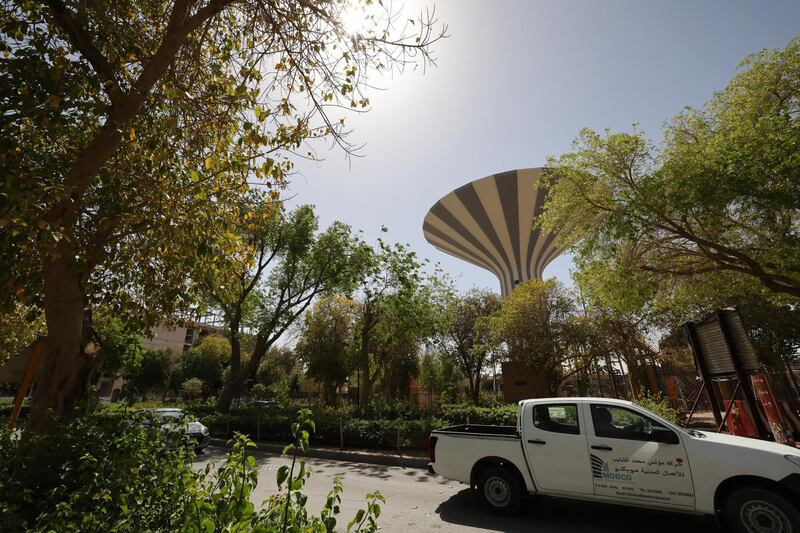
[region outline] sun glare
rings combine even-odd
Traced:
[[[364,32],[367,28],[370,19],[370,15],[365,4],[361,3],[350,3],[342,12],[341,17],[342,29],[349,35],[355,35]]]

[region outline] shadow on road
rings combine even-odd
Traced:
[[[572,533],[591,532],[642,532],[687,533],[715,531],[711,518],[615,506],[541,497],[537,498],[530,497],[523,500],[521,511],[516,516],[500,516],[489,513],[475,491],[467,489],[456,494],[439,505],[436,511],[442,521],[461,526],[513,533],[518,532],[568,532]]]
[[[392,476],[401,472],[406,476],[411,477],[417,482],[432,483],[444,485],[451,483],[443,478],[430,476],[426,471],[421,469],[379,465],[330,459],[314,458],[306,458],[307,464],[318,473],[331,478],[337,476],[345,478],[349,475],[355,475],[366,476],[383,480],[389,480]],[[209,446],[202,453],[198,453],[195,459],[195,464],[204,464],[210,462],[220,462],[224,460],[227,450],[216,446]],[[260,468],[290,460],[290,458],[283,458],[279,455],[255,450],[250,453],[255,457],[257,466]]]

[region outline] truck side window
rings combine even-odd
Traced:
[[[662,441],[664,432],[673,432],[658,422],[629,409],[618,406],[591,404],[591,412],[595,435],[599,437],[644,441]],[[654,431],[663,435],[660,437],[654,437]]]
[[[576,435],[580,434],[577,412],[577,406],[574,404],[547,404],[545,405],[535,405],[533,411],[533,422],[535,427],[541,430],[560,433],[574,434]]]

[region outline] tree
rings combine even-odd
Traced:
[[[274,397],[284,398],[288,397],[292,376],[296,368],[297,358],[296,354],[286,346],[280,347],[273,346],[265,355],[256,372],[256,379],[258,383],[263,385],[267,393]]]
[[[429,395],[429,400],[433,401],[433,396],[434,392],[438,392],[445,396],[456,396],[459,377],[459,372],[453,360],[447,353],[426,351],[420,359],[420,366],[419,375],[420,381],[424,387],[428,389]]]
[[[171,376],[174,370],[176,355],[168,350],[145,350],[142,356],[141,363],[136,374],[130,376],[130,380],[134,387],[140,391],[145,395],[149,392],[162,391],[165,395],[169,386]]]
[[[438,303],[443,301],[443,294],[450,289],[449,282],[442,273],[432,276],[425,275],[415,253],[402,244],[390,245],[379,239],[377,249],[369,249],[362,269],[356,297],[358,313],[356,332],[358,346],[355,364],[358,372],[359,406],[361,410],[368,408],[375,383],[382,377],[388,394],[398,381],[392,382],[392,369],[403,369],[407,381],[409,371],[416,373],[419,339],[433,335],[442,317],[441,309]]]
[[[452,299],[448,311],[449,322],[440,335],[443,349],[447,351],[467,379],[470,398],[475,404],[479,403],[481,376],[493,353],[497,348],[490,327],[490,317],[500,309],[501,301],[497,294],[487,290],[473,289],[465,295]]]
[[[5,177],[0,206],[0,265],[4,273],[0,303],[6,310],[17,300],[43,306],[49,334],[27,430],[43,431],[50,410],[63,419],[75,415],[73,409],[102,364],[102,357],[85,349],[93,342],[91,309],[101,301],[149,325],[192,302],[184,276],[207,249],[234,250],[240,245],[227,231],[235,211],[227,211],[229,201],[247,190],[250,181],[272,188],[275,196],[292,164],[287,158],[307,140],[327,136],[348,150],[343,123],[329,114],[344,107],[368,109],[367,72],[394,68],[419,58],[429,61],[429,46],[444,34],[433,31],[433,19],[420,20],[417,34],[393,31],[393,13],[352,35],[344,30],[342,20],[350,6],[345,0],[325,2],[270,0],[182,0],[147,2],[100,3],[54,0],[43,3],[27,0],[9,5],[0,16],[2,135],[0,139],[0,172]]]
[[[350,299],[337,294],[332,294],[318,301],[306,315],[295,350],[297,354],[306,364],[306,375],[323,386],[325,400],[332,405],[336,405],[336,390],[345,383],[352,370],[352,351],[355,305]]]
[[[576,314],[576,303],[564,287],[554,279],[546,281],[531,280],[521,284],[503,301],[499,311],[491,318],[491,327],[497,339],[508,344],[508,358],[525,370],[542,376],[552,396],[557,396],[561,385],[567,378],[585,368],[587,363],[583,361],[579,343],[573,342],[576,336],[572,335],[573,320]]]
[[[251,398],[255,400],[264,400],[267,398],[268,394],[267,388],[264,384],[260,383],[256,383],[251,387],[250,394]]]
[[[279,209],[264,218],[239,228],[251,249],[251,261],[239,261],[239,271],[227,276],[220,276],[217,270],[204,270],[201,282],[209,299],[224,313],[232,349],[230,374],[219,395],[218,408],[228,409],[233,398],[240,390],[249,376],[254,376],[265,354],[317,298],[330,292],[351,287],[361,270],[363,247],[351,233],[350,228],[340,223],[335,223],[317,235],[318,223],[311,206],[302,206],[289,213]],[[256,331],[253,351],[246,362],[243,358],[240,338],[245,325]]]
[[[198,398],[205,391],[206,387],[202,379],[196,378],[189,378],[184,381],[181,386],[181,392],[185,395],[186,399],[190,400]]]
[[[798,186],[800,134],[800,37],[794,37],[785,50],[764,50],[745,59],[731,82],[701,109],[689,108],[676,115],[666,127],[660,149],[647,142],[643,132],[598,134],[588,129],[581,132],[572,151],[548,161],[552,169],[548,174],[550,193],[540,225],[559,232],[562,243],[572,245],[584,289],[622,310],[634,310],[654,301],[669,300],[682,291],[706,292],[744,285],[763,287],[775,299],[797,302],[800,295],[800,234],[797,230],[800,218],[800,190]]]
[[[181,361],[183,379],[197,378],[202,381],[203,387],[202,394],[207,397],[216,394],[222,384],[223,367],[228,365],[231,357],[231,346],[227,339],[215,336],[207,336],[200,341],[200,343],[182,354]]]
[[[140,368],[143,355],[145,350],[141,343],[141,335],[134,325],[124,323],[121,319],[102,309],[101,312],[96,314],[93,321],[96,336],[99,342],[103,360],[102,370],[106,373],[113,376],[119,375],[128,376],[136,373]]]

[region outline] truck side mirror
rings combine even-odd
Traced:
[[[655,442],[669,444],[679,444],[680,441],[677,435],[671,430],[667,428],[661,427],[653,427],[650,437],[650,440]]]

